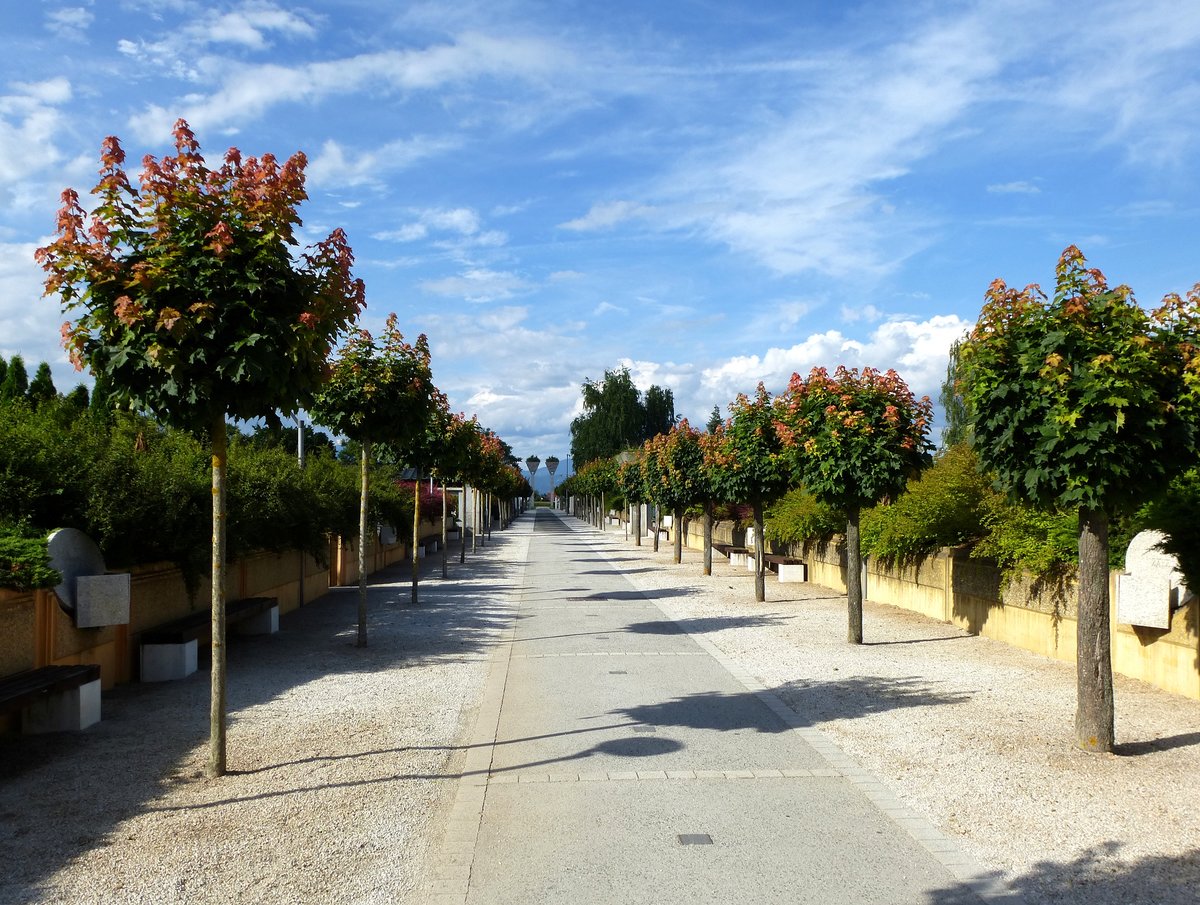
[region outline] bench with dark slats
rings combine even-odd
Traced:
[[[94,664],[72,665],[50,665],[10,675],[0,679],[0,715],[20,714],[20,732],[27,734],[83,730],[101,720],[101,666]]]
[[[18,673],[0,679],[0,712],[8,713],[21,710],[54,694],[71,690],[100,679],[101,667],[95,664],[78,665],[51,665]]]
[[[140,636],[140,644],[181,644],[208,636],[212,622],[211,610],[200,610],[185,617],[144,632]],[[233,600],[226,603],[225,617],[227,626],[260,614],[277,605],[277,597],[251,597]]]

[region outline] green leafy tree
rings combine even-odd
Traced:
[[[731,417],[720,436],[723,441],[711,454],[717,492],[721,499],[747,504],[751,507],[755,532],[755,599],[759,602],[765,601],[765,573],[764,510],[767,505],[784,494],[789,486],[790,475],[783,457],[783,444],[775,429],[776,415],[771,396],[760,382],[753,398],[741,393],[730,406]]]
[[[700,444],[699,435],[685,419],[666,433],[660,434],[646,443],[647,454],[657,457],[657,485],[646,488],[658,504],[672,513],[674,528],[674,563],[680,563],[682,557],[683,515],[688,508],[702,502],[710,495],[703,468],[704,452]]]
[[[28,395],[31,405],[37,407],[56,398],[58,394],[54,384],[50,367],[48,363],[42,362],[36,370],[35,375],[28,388]]]
[[[340,229],[295,260],[297,206],[305,199],[303,154],[296,154],[281,165],[271,155],[245,158],[232,148],[217,169],[208,168],[192,132],[182,119],[175,125],[175,153],[159,159],[147,155],[137,184],[130,181],[119,140],[112,136],[103,142],[95,208],[87,214],[73,189],[64,190],[54,241],[37,251],[36,258],[47,273],[45,293],[58,296],[74,321],[62,325],[63,342],[77,368],[87,365],[105,388],[106,401],[152,414],[167,424],[207,435],[212,447],[213,504],[212,573],[213,655],[209,776],[225,773],[225,476],[227,460],[226,418],[251,419],[294,413],[321,385],[329,352],[363,305],[363,285],[350,274],[354,256]]]
[[[361,497],[358,534],[359,580],[357,646],[367,646],[366,550],[369,542],[370,476],[373,443],[403,446],[424,432],[434,393],[427,338],[421,334],[415,344],[407,344],[397,326],[395,313],[388,316],[384,329],[378,339],[361,329],[351,335],[335,360],[327,382],[313,400],[310,411],[317,423],[353,440],[359,445]]]
[[[645,417],[642,435],[645,439],[670,431],[676,422],[673,393],[670,389],[653,385],[644,393],[643,406]]]
[[[945,449],[970,442],[969,418],[959,379],[962,338],[952,343],[949,353],[946,375],[939,392],[939,400],[945,419],[945,424],[942,431],[942,448]]]
[[[12,357],[7,366],[4,378],[0,385],[0,401],[7,400],[17,400],[27,398],[29,383],[26,367],[22,356],[18,354]]]
[[[641,505],[649,501],[643,481],[643,473],[640,458],[642,452],[622,453],[624,459],[619,462],[617,468],[617,489],[624,497],[627,503],[632,509],[632,523],[631,528],[636,546],[641,546]]]
[[[2,401],[6,398],[4,394],[4,386],[8,370],[8,362],[0,355],[0,401]]]
[[[871,368],[851,369],[839,366],[831,378],[824,368],[814,368],[806,380],[794,374],[785,393],[779,398],[777,428],[794,483],[801,485],[817,499],[846,513],[848,640],[855,644],[863,643],[860,522],[861,509],[904,490],[907,479],[921,469],[931,448],[927,435],[932,410],[929,398],[917,399],[894,370],[883,373]]]
[[[706,431],[710,434],[715,434],[724,423],[719,406],[714,405],[712,411],[706,424]]]
[[[640,445],[645,440],[670,429],[675,420],[673,394],[669,389],[651,385],[644,398],[634,384],[628,368],[606,371],[602,381],[587,380],[582,386],[583,413],[571,422],[571,454],[579,468],[593,459],[611,458],[623,450]]]
[[[1043,509],[1077,511],[1079,555],[1076,740],[1086,750],[1111,752],[1114,742],[1108,566],[1108,525],[1115,514],[1130,510],[1195,462],[1200,408],[1200,284],[1184,299],[1172,294],[1152,313],[1140,308],[1127,285],[1110,289],[1101,271],[1088,268],[1080,250],[1071,245],[1058,260],[1054,298],[1047,298],[1035,284],[1017,291],[998,279],[990,286],[977,324],[961,351],[963,391],[980,460],[996,477],[1000,488]]]

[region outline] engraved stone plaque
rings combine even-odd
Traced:
[[[1118,575],[1117,590],[1117,618],[1120,623],[1163,629],[1169,628],[1171,611],[1185,603],[1192,595],[1184,584],[1176,558],[1158,548],[1166,536],[1156,531],[1143,531],[1134,537],[1126,552],[1126,574]]]

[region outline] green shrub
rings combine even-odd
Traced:
[[[984,499],[981,519],[985,532],[972,551],[972,556],[996,560],[1007,580],[1018,577],[1022,571],[1029,572],[1038,580],[1053,578],[1074,567],[1078,561],[1078,522],[1076,513],[1045,512],[1009,500],[999,493],[992,493]]]
[[[818,501],[813,496],[802,489],[793,489],[769,506],[764,515],[766,539],[788,543],[808,543],[827,540],[834,535],[845,531],[847,522],[844,513],[832,506]]]
[[[46,537],[31,536],[20,528],[9,526],[0,526],[0,588],[22,591],[53,587],[62,580],[60,573],[51,567],[48,554]]]
[[[886,562],[906,562],[944,547],[970,543],[985,533],[981,521],[983,500],[992,494],[987,477],[979,473],[977,456],[968,445],[958,444],[940,452],[930,468],[908,483],[907,490],[892,503],[878,505],[862,513],[861,534],[863,551]]]

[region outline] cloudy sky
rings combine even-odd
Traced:
[[[133,160],[170,151],[171,122],[184,116],[213,160],[234,144],[248,154],[306,152],[311,199],[302,210],[307,241],[345,227],[367,285],[369,330],[395,310],[406,333],[430,335],[436,378],[456,409],[476,414],[522,455],[566,455],[581,382],[625,364],[643,389],[655,382],[673,389],[679,412],[697,422],[762,379],[773,392],[814,365],[895,367],[919,393],[936,396],[949,344],[973,323],[990,280],[1050,285],[1058,252],[1073,242],[1115,282],[1130,283],[1144,305],[1199,281],[1200,4],[1150,0],[1073,5],[1060,2],[629,0],[493,0],[470,2],[203,0],[23,0],[0,11],[0,354],[52,361],[60,389],[78,380],[58,347],[58,301],[44,298],[32,251],[49,238],[61,189],[93,186],[101,139],[117,134]]]

